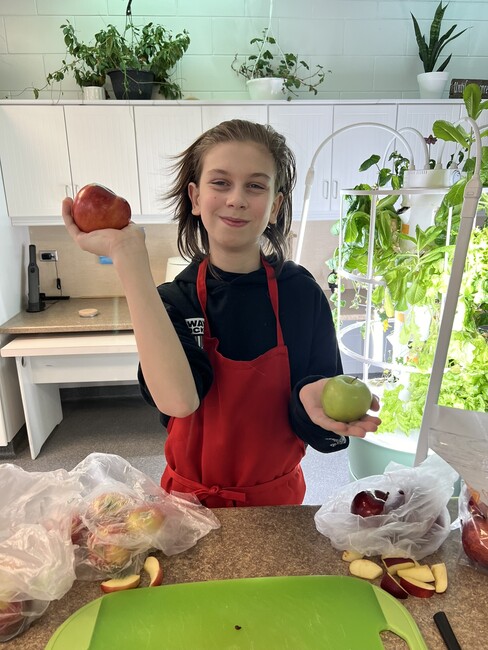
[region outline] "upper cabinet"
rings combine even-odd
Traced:
[[[61,223],[61,201],[72,189],[72,181],[65,127],[63,106],[29,105],[0,105],[0,157],[8,211],[13,223],[24,225],[39,223]]]
[[[64,107],[66,124],[66,130],[74,194],[86,184],[96,182],[109,188],[117,194],[127,199],[132,209],[132,214],[141,215],[141,209],[138,176],[133,107],[121,104],[120,106],[111,106],[109,110],[97,105],[68,105]]]
[[[295,218],[301,217],[307,173],[313,161],[314,180],[312,185],[308,215],[312,219],[335,218],[339,212],[341,192],[361,182],[374,183],[376,170],[359,173],[359,165],[373,154],[385,156],[394,148],[403,153],[405,148],[391,134],[374,124],[400,129],[413,149],[417,167],[423,167],[423,149],[412,129],[427,137],[436,119],[458,120],[461,114],[462,101],[432,103],[395,100],[379,102],[314,101],[221,103],[191,102],[104,102],[89,104],[70,102],[52,104],[0,102],[0,159],[9,215],[14,225],[61,225],[61,201],[66,196],[73,196],[85,184],[95,182],[105,185],[128,200],[140,223],[169,223],[173,211],[163,200],[174,178],[173,164],[176,156],[189,146],[201,133],[225,120],[237,118],[270,124],[285,136],[297,159],[297,181],[293,204]],[[434,158],[443,145],[439,142],[431,152]],[[447,161],[450,150],[446,145],[443,163]],[[350,128],[360,123],[368,126]]]

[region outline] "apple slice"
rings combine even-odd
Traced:
[[[435,579],[435,589],[436,593],[444,593],[447,589],[448,584],[447,569],[445,563],[439,563],[431,565],[431,569]]]
[[[342,556],[342,560],[346,562],[350,562],[354,560],[361,559],[363,558],[363,554],[352,549],[350,550],[344,550]]]
[[[397,579],[387,572],[383,576],[381,580],[380,587],[393,596],[398,599],[404,599],[408,598],[408,594],[405,590],[399,583]]]
[[[131,574],[121,578],[113,578],[105,581],[101,583],[101,589],[104,593],[108,593],[136,588],[139,584],[141,579],[139,574]]]
[[[435,582],[435,578],[429,566],[427,565],[419,565],[409,568],[399,569],[396,574],[401,578],[412,578],[418,581],[430,583],[431,582]]]
[[[384,565],[387,571],[391,575],[396,575],[399,569],[405,569],[410,568],[415,566],[415,561],[410,558],[394,556],[382,556],[381,558]]]
[[[404,588],[410,595],[415,596],[421,598],[428,598],[434,595],[435,591],[435,587],[432,583],[427,583],[411,578],[400,577],[400,586]]]
[[[364,559],[357,559],[350,562],[349,567],[349,572],[353,575],[357,577],[366,579],[373,580],[377,578],[383,574],[383,569],[379,565],[374,562],[370,560]]]
[[[145,561],[143,567],[144,571],[149,575],[150,580],[149,587],[152,587],[161,585],[163,580],[163,570],[161,565],[158,559],[154,556],[148,556]]]

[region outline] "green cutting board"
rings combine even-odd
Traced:
[[[428,650],[415,622],[407,610],[394,598],[376,586],[357,578],[340,576],[297,576],[241,579],[167,585],[156,588],[144,588],[108,594],[78,611],[60,627],[47,645],[45,650],[105,650],[112,648],[119,650],[269,650],[383,650],[380,632],[388,630],[403,638],[411,650]]]

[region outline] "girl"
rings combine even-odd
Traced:
[[[63,216],[69,232],[82,249],[112,258],[128,302],[140,360],[139,379],[144,398],[158,408],[168,431],[165,453],[167,464],[160,483],[166,491],[193,492],[207,507],[301,504],[306,490],[300,464],[307,444],[324,453],[346,448],[349,436],[361,436],[376,430],[381,420],[369,414],[353,423],[336,422],[324,415],[320,399],[327,378],[343,372],[330,309],[323,291],[306,269],[286,260],[292,218],[291,194],[295,181],[295,160],[283,137],[271,127],[233,119],[208,130],[176,159],[176,179],[169,194],[178,227],[178,249],[192,263],[172,281],[155,289],[142,230],[132,223],[122,230],[102,230],[82,234],[71,219],[71,198],[63,201]],[[372,410],[379,410],[378,401],[373,397]]]

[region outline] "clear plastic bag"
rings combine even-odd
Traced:
[[[76,576],[83,580],[94,580],[120,576],[130,572],[140,572],[146,554],[151,548],[158,549],[168,555],[182,552],[195,545],[199,539],[220,526],[218,519],[192,495],[170,495],[148,477],[118,455],[92,453],[70,472],[81,484],[81,497],[72,521],[71,539],[76,546]]]
[[[483,573],[488,574],[488,505],[481,497],[480,493],[462,481],[458,504],[458,509],[461,531],[461,550],[459,556],[459,563],[468,565]],[[482,498],[486,499],[484,493]]]
[[[458,475],[443,459],[436,455],[431,455],[417,467],[407,467],[393,462],[388,465],[384,474],[367,477],[346,485],[328,499],[315,515],[315,521],[318,531],[330,538],[331,544],[338,550],[355,550],[367,556],[383,555],[408,557],[419,560],[437,550],[450,533],[450,519],[447,504],[453,492]],[[388,494],[382,514],[365,517],[350,513],[351,503],[356,494],[364,490],[380,490]]]
[[[27,472],[11,463],[0,466],[0,641],[7,641],[26,630],[30,624],[44,613],[51,601],[61,598],[69,591],[75,579],[75,564],[74,549],[70,537],[71,512],[79,496],[80,485],[63,470],[52,472]]]

